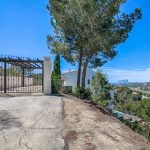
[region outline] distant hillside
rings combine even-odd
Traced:
[[[126,79],[127,80],[120,80],[115,83],[112,84],[116,86],[121,86],[134,87],[142,87],[140,88],[146,87],[150,87],[150,82],[142,82],[144,83],[138,82],[130,82]]]
[[[117,84],[129,84],[129,81],[126,79],[122,80],[117,81]]]

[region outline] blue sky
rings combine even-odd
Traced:
[[[29,57],[34,58],[41,58],[44,56],[50,56],[50,54],[46,44],[46,35],[52,33],[52,28],[50,24],[48,11],[46,9],[46,5],[48,2],[48,0],[4,0],[0,0],[0,54],[7,54],[17,56]],[[113,82],[118,80],[125,79],[129,79],[129,81],[134,81],[143,82],[150,81],[150,20],[150,16],[149,12],[150,0],[127,0],[127,2],[121,9],[126,12],[130,13],[137,7],[141,8],[143,15],[142,20],[137,22],[128,39],[125,43],[117,47],[119,53],[115,58],[115,59],[106,64],[103,68],[103,71],[108,74],[109,79]],[[63,60],[61,62],[62,70],[66,71],[70,69],[76,69],[76,66],[72,66],[68,64]]]

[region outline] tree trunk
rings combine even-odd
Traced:
[[[82,61],[83,53],[82,55],[82,50],[80,50],[79,64],[78,69],[77,82],[77,87],[80,87],[81,75]]]
[[[89,61],[89,57],[87,57],[84,64],[82,74],[82,87],[85,88],[85,85],[86,73]]]
[[[82,61],[83,60],[79,60],[78,75],[77,78],[77,87],[81,87],[80,86],[81,73]]]
[[[149,121],[149,126],[147,139],[150,140],[150,123]]]

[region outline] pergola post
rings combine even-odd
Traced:
[[[7,91],[7,64],[5,63],[7,63],[5,58],[4,65],[4,93],[8,92]]]
[[[22,68],[22,87],[24,87],[24,68]]]
[[[51,94],[51,59],[48,57],[44,57],[43,64],[43,92],[46,96],[47,95]]]

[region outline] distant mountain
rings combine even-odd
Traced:
[[[128,84],[129,84],[129,83],[128,79],[123,79],[125,80],[121,80],[117,81],[117,84],[124,84],[122,85],[126,84],[124,85]]]
[[[134,87],[147,87],[145,88],[149,87],[148,88],[150,87],[150,82],[130,82],[126,79],[124,80],[120,80],[114,83],[112,83],[112,85],[117,86],[121,86]]]

